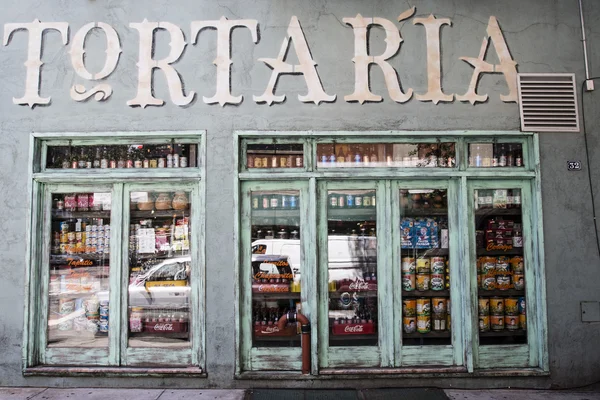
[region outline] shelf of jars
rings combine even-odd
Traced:
[[[523,168],[524,166],[521,143],[470,143],[469,148],[468,163],[469,167],[478,168]]]
[[[143,169],[180,168],[197,167],[197,144],[179,144],[174,143],[157,145],[137,144],[106,146],[48,146],[46,168],[55,170],[82,169]]]
[[[248,170],[265,169],[287,169],[294,168],[299,169],[304,167],[303,144],[248,144],[246,151],[246,167]]]

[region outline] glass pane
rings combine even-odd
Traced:
[[[268,168],[272,169],[295,168],[302,168],[304,165],[303,148],[303,144],[248,144],[246,157],[246,167],[249,169]]]
[[[524,167],[522,148],[522,144],[518,143],[473,143],[469,145],[469,166],[478,168],[497,167]]]
[[[330,329],[329,346],[378,346],[377,323],[378,319],[377,298],[378,294],[377,283],[376,196],[376,190],[336,190],[328,192],[328,262],[329,302],[329,323]]]
[[[104,146],[48,146],[46,169],[95,169],[102,168],[106,169],[139,168],[174,168],[197,167],[197,144],[165,144],[155,145],[132,144],[128,145]]]
[[[190,242],[191,222],[190,193],[185,191],[165,192],[131,192],[130,197],[129,259],[130,282],[129,286],[128,321],[129,347],[183,347],[190,346],[190,269],[192,268],[190,246],[195,245]]]
[[[336,143],[317,144],[317,168],[346,168],[350,167],[369,168],[385,167],[408,168],[435,167],[456,167],[455,143],[442,143],[398,144],[376,143],[341,144]]]
[[[49,303],[47,346],[52,347],[108,347],[109,321],[109,275],[111,204],[111,193],[86,193],[53,194],[51,222],[52,242],[50,248]]]
[[[300,221],[299,206],[300,196],[299,191],[255,191],[251,193],[252,278],[252,303],[253,347],[291,347],[300,346],[300,336],[296,324],[289,324],[280,330],[277,325],[278,320],[289,310],[301,312],[300,296],[301,292],[300,270],[301,264]]]
[[[401,258],[400,263],[402,282],[403,321],[402,325],[403,345],[451,345],[450,284],[450,274],[447,190],[433,189],[400,189],[401,209],[400,231],[401,235]]]
[[[477,255],[477,263],[474,269],[477,274],[478,289],[479,339],[480,345],[499,344],[520,344],[527,343],[525,303],[525,277],[524,272],[522,216],[520,189],[474,190],[476,208],[475,217],[475,231]]]

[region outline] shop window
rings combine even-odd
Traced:
[[[27,367],[42,365],[121,366],[203,367],[204,351],[202,342],[204,325],[202,285],[204,249],[201,230],[203,172],[200,168],[201,136],[197,134],[147,135],[139,138],[117,139],[113,136],[87,136],[36,135],[33,183],[33,220],[40,228],[32,230],[29,282],[30,294],[27,318],[41,320],[42,324],[26,324],[29,341]],[[182,175],[181,168],[186,168],[187,174]]]
[[[537,137],[532,134],[509,134],[441,133],[438,137],[408,133],[334,133],[241,133],[235,137],[240,149],[239,197],[240,201],[239,240],[239,372],[280,370],[301,371],[300,327],[287,325],[284,330],[269,329],[288,309],[305,314],[312,323],[310,355],[312,374],[334,374],[341,369],[359,374],[365,367],[401,373],[406,366],[412,372],[449,368],[463,373],[490,368],[548,368],[545,347],[544,273],[541,258],[539,177],[533,167]],[[248,168],[248,161],[260,149],[276,152],[273,143],[302,143],[303,165],[281,176],[272,174],[274,168]],[[259,294],[260,285],[273,293]],[[266,266],[274,260],[282,266]],[[492,176],[487,168],[497,167]]]

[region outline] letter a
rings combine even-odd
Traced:
[[[321,83],[315,66],[317,65],[311,56],[310,51],[297,17],[293,15],[287,31],[288,36],[284,39],[277,59],[265,58],[258,59],[273,69],[268,85],[262,96],[253,96],[254,101],[258,103],[266,103],[269,105],[285,101],[285,95],[277,96],[274,95],[275,86],[280,74],[303,74],[308,90],[307,95],[298,95],[298,99],[302,102],[312,102],[318,105],[321,101],[326,102],[332,102],[336,100],[336,95],[329,96],[325,93]],[[285,62],[285,58],[291,41],[299,61],[301,65],[293,65]]]
[[[456,98],[461,101],[468,101],[473,105],[477,102],[484,102],[488,100],[488,95],[478,95],[476,92],[480,74],[485,73],[503,73],[509,88],[509,94],[499,96],[503,102],[517,102],[517,95],[516,80],[517,72],[516,67],[517,63],[513,60],[506,43],[501,30],[495,17],[491,16],[488,24],[487,31],[488,37],[484,38],[481,47],[479,57],[460,57],[460,59],[470,64],[475,68],[467,93],[464,95],[457,95]],[[494,45],[494,47],[501,65],[493,65],[484,61],[490,39]]]

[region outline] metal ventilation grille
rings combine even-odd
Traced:
[[[539,74],[527,73],[518,75],[519,102],[521,119],[521,131],[552,132],[579,132],[579,120],[575,78],[574,74]]]

